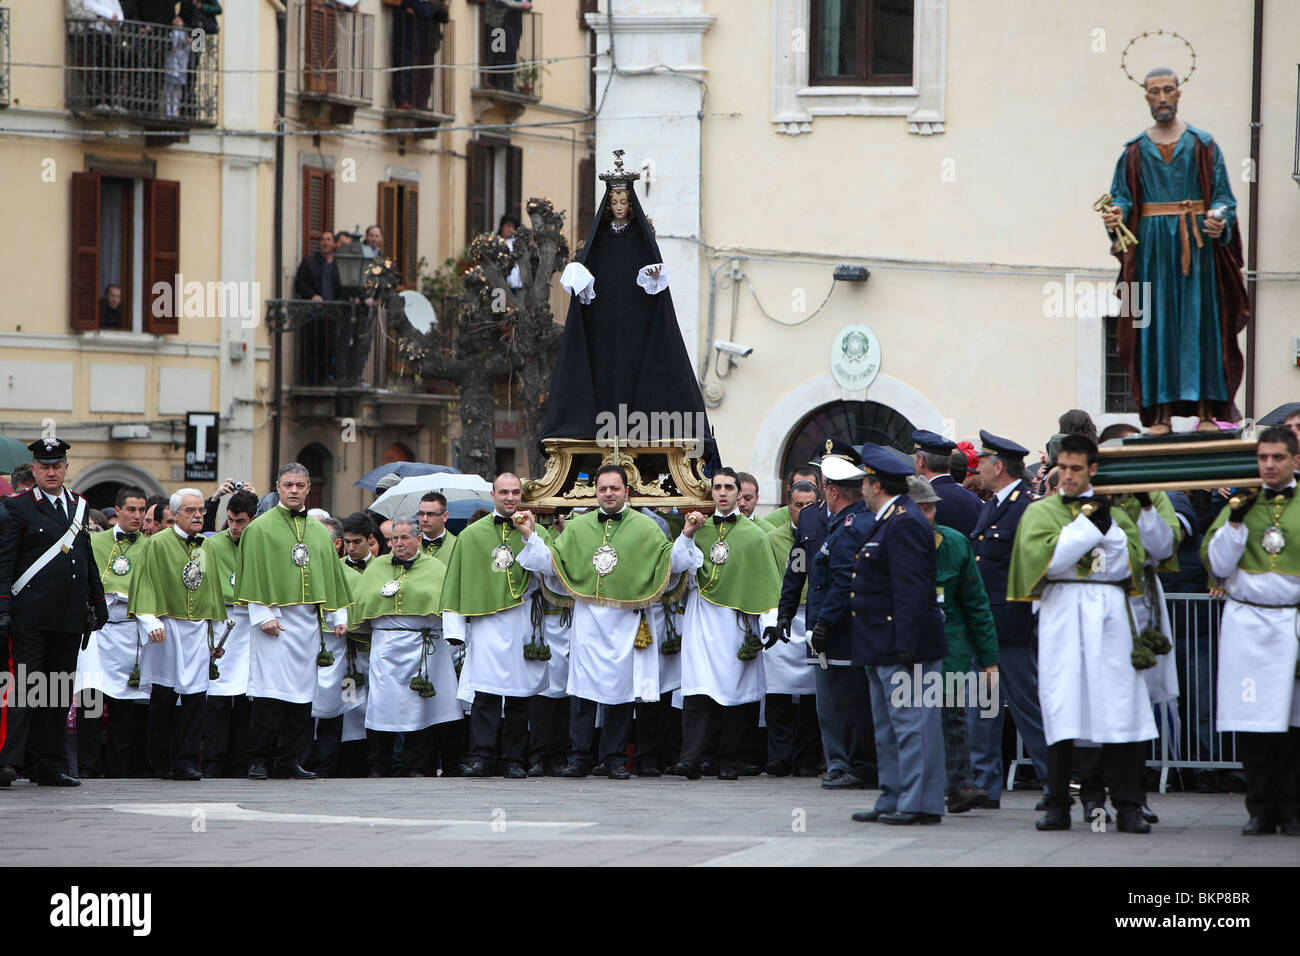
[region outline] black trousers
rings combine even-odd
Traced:
[[[476,692],[470,715],[470,759],[488,762],[496,760],[498,756],[508,763],[522,763],[526,760],[528,740],[528,698],[496,695]],[[501,713],[504,701],[504,718]]]
[[[571,697],[569,729],[571,747],[568,760],[568,764],[589,770],[597,760],[595,749],[597,702],[577,697]],[[604,705],[604,722],[599,734],[599,763],[609,767],[622,766],[626,761],[626,745],[631,729],[634,704],[630,702],[617,705]]]
[[[206,700],[203,737],[203,767],[205,774],[219,776],[244,776],[247,772],[246,754],[249,738],[249,723],[252,705],[250,699],[246,695],[223,696],[209,695]]]
[[[248,760],[250,765],[257,764],[266,766],[269,771],[288,774],[299,763],[311,744],[311,703],[293,703],[270,698],[256,698],[252,703],[249,724],[249,739]]]
[[[10,652],[15,672],[13,679],[12,698],[6,712],[6,735],[0,751],[0,766],[11,765],[21,770],[25,764],[29,746],[39,775],[66,773],[68,766],[65,748],[66,718],[71,702],[72,676],[75,672],[81,634],[29,629],[16,622],[11,633]],[[30,683],[38,673],[44,675],[46,692],[40,706],[25,706],[28,690],[17,686],[20,672]]]
[[[150,758],[155,774],[174,773],[190,769],[197,769],[206,707],[206,693],[179,694],[172,688],[157,684],[153,684],[149,704],[149,746]]]
[[[1246,777],[1246,806],[1251,817],[1259,817],[1274,824],[1300,817],[1300,728],[1290,727],[1286,733],[1265,733],[1237,732],[1237,744]]]
[[[682,763],[698,765],[706,752],[711,722],[715,722],[718,729],[716,748],[713,755],[721,769],[737,769],[740,762],[745,729],[750,711],[745,705],[724,707],[705,695],[689,695],[683,699],[682,735],[683,739],[680,759]]]
[[[821,758],[821,745],[820,730],[817,718],[815,694],[803,694],[795,704],[794,695],[769,693],[766,697],[765,710],[767,729],[767,757],[769,761],[782,761],[796,768],[812,770],[818,766]]]
[[[464,718],[434,725],[433,729],[434,765],[440,768],[442,776],[459,776],[463,773],[461,766],[467,754],[469,745],[469,720]]]
[[[530,734],[528,756],[530,764],[540,763],[548,769],[557,764],[563,764],[569,749],[570,716],[571,706],[569,697],[552,698],[539,695],[529,699],[528,712]]]
[[[1113,803],[1117,810],[1136,809],[1145,801],[1138,769],[1138,757],[1144,745],[1136,742],[1103,744],[1100,749],[1101,769]],[[1069,785],[1074,753],[1073,740],[1067,740],[1048,746],[1048,798],[1050,805],[1068,809],[1070,797]]]
[[[419,775],[432,776],[437,768],[433,766],[434,758],[435,730],[438,724],[416,731],[402,732],[402,750],[405,776]],[[366,729],[368,751],[368,767],[371,772],[377,772],[384,777],[393,776],[394,748],[399,733]]]
[[[309,749],[309,753],[302,762],[304,766],[323,776],[332,777],[338,776],[340,755],[342,742],[343,715],[330,718],[320,718],[315,721],[314,740]]]
[[[681,721],[678,712],[671,704],[673,691],[661,695],[660,701],[655,703],[637,702],[635,710],[635,725],[634,730],[636,746],[633,761],[635,768],[650,767],[661,770],[676,764],[681,747]]]
[[[1110,782],[1105,773],[1101,748],[1079,747],[1074,750],[1074,762],[1079,771],[1080,799],[1084,804],[1093,803],[1104,807],[1107,792]],[[1135,749],[1136,781],[1141,798],[1141,805],[1146,805],[1145,771],[1148,747],[1146,743],[1139,743]]]
[[[104,741],[104,729],[102,716],[91,716],[96,706],[87,707],[87,703],[93,695],[103,700],[102,692],[97,691],[84,691],[79,696],[81,700],[77,707],[76,724],[77,774],[80,779],[96,778],[104,776],[103,765],[105,748]]]

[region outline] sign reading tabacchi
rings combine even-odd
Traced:
[[[213,481],[217,480],[218,428],[218,417],[216,412],[188,412],[186,418],[186,434],[185,481]]]
[[[843,327],[832,341],[830,360],[832,373],[837,383],[847,391],[861,391],[871,385],[880,370],[881,354],[879,343],[873,331],[868,326],[855,324]]]

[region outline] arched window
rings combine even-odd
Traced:
[[[910,454],[914,447],[911,436],[914,426],[908,419],[887,406],[873,402],[839,401],[820,406],[805,417],[793,431],[782,460],[782,480],[795,468],[823,455],[825,438],[832,437],[844,439],[856,446],[869,442],[896,448]]]

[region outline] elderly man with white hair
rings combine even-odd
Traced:
[[[219,580],[208,568],[203,543],[204,498],[198,490],[184,487],[171,495],[169,506],[176,519],[174,526],[151,537],[142,552],[140,563],[133,576],[127,612],[136,619],[146,639],[140,656],[141,684],[150,687],[148,743],[153,770],[160,779],[201,780],[198,762],[211,661],[212,622],[226,619]]]

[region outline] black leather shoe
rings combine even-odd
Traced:
[[[636,768],[635,773],[637,777],[657,778],[663,775],[661,771],[656,767],[651,765],[643,765]]]
[[[267,768],[264,764],[256,763],[251,763],[247,773],[247,778],[251,780],[267,780],[269,776]]]
[[[1242,828],[1241,833],[1245,836],[1267,835],[1276,833],[1276,825],[1262,817],[1255,816],[1250,818],[1249,822]]]
[[[728,781],[733,781],[738,780],[741,775],[739,768],[733,767],[723,766],[718,769],[717,776],[717,780]]]
[[[623,764],[619,764],[607,767],[604,775],[613,780],[629,780],[631,776]]]
[[[841,772],[840,776],[833,778],[824,779],[821,786],[828,789],[868,789],[865,782],[847,773]]]
[[[527,774],[528,777],[542,777],[546,775],[545,767],[539,760],[531,764],[528,769]]]
[[[1096,811],[1102,810],[1104,822],[1108,824],[1112,822],[1111,814],[1103,808],[1101,804],[1093,801],[1085,801],[1083,807],[1083,823],[1091,825],[1096,818]]]
[[[7,788],[17,779],[18,775],[17,768],[11,765],[0,766],[0,787]]]
[[[597,764],[592,768],[590,772],[592,776],[596,776],[605,777],[609,776],[609,768],[602,764]]]
[[[1300,817],[1293,817],[1282,821],[1280,828],[1281,834],[1292,836],[1300,836]]]
[[[1145,803],[1139,809],[1140,814],[1145,821],[1150,824],[1155,824],[1159,822],[1159,819],[1156,813],[1149,808]]]
[[[964,787],[949,795],[947,803],[948,812],[954,814],[963,813],[982,805],[981,801],[988,802],[987,792],[973,787]]]
[[[522,763],[515,761],[508,762],[503,777],[510,779],[523,779],[527,777],[527,773]]]
[[[1070,815],[1068,808],[1049,805],[1046,809],[1046,814],[1035,822],[1036,830],[1045,831],[1070,830],[1071,825]]]
[[[173,772],[172,779],[180,781],[198,781],[203,779],[203,775],[194,767],[188,767],[181,770]]]
[[[581,778],[588,776],[588,771],[579,766],[570,764],[563,767],[559,773],[559,777],[572,779]]]
[[[878,822],[895,825],[930,825],[939,824],[942,819],[941,815],[924,813],[897,811],[890,813],[881,814],[877,817]]]
[[[315,773],[307,770],[299,765],[294,765],[294,767],[285,775],[287,779],[302,780],[308,780],[317,779],[318,775]]]
[[[463,775],[467,777],[474,777],[479,778],[488,776],[487,768],[484,762],[480,760],[473,760],[464,765],[463,770]]]
[[[717,766],[714,761],[704,760],[699,765],[699,771],[702,776],[716,776],[717,772]]]
[[[738,771],[741,776],[757,776],[761,775],[763,771],[761,767],[753,763],[746,763],[739,766]]]
[[[81,781],[62,772],[55,773],[38,775],[36,782],[40,786],[75,787],[80,787]]]
[[[873,809],[869,810],[853,812],[851,819],[857,822],[864,822],[873,823],[878,821],[882,815],[879,811]]]
[[[768,775],[774,777],[784,777],[789,775],[791,771],[790,765],[786,762],[781,760],[773,760],[768,762],[764,768],[764,772]]]
[[[1034,808],[1037,811],[1042,812],[1050,809],[1050,805],[1048,797],[1045,795],[1037,802]]]
[[[700,779],[702,774],[699,765],[685,762],[680,762],[673,767],[674,774],[690,780]]]
[[[1118,831],[1123,832],[1143,834],[1150,833],[1151,826],[1138,808],[1117,808],[1118,822]]]

